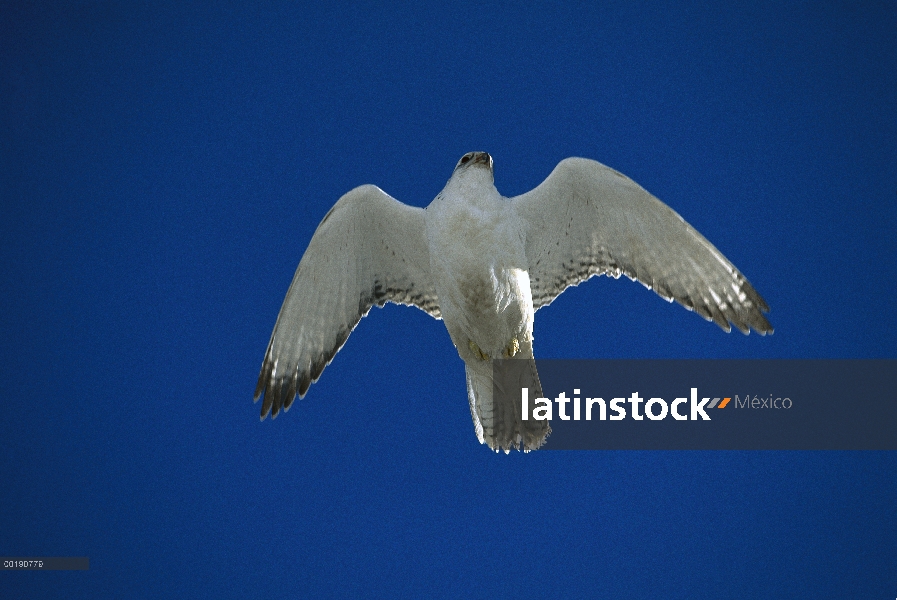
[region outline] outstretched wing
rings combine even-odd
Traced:
[[[372,184],[351,190],[337,202],[320,223],[298,267],[279,314],[265,355],[254,396],[256,402],[263,396],[261,420],[273,409],[273,417],[290,407],[297,393],[302,397],[343,345],[358,322],[374,305],[382,306],[387,302],[417,306],[436,318],[441,318],[437,297],[430,273],[430,263],[423,209],[403,205]]]
[[[618,278],[621,273],[641,282],[667,300],[673,300],[714,322],[728,332],[732,323],[745,334],[752,328],[763,335],[774,330],[763,314],[769,311],[767,304],[746,279],[715,247],[671,209],[629,178],[598,162],[580,158],[570,158],[561,161],[547,179],[536,188],[511,200],[526,226],[526,248],[534,307],[546,306],[568,287],[604,273]]]

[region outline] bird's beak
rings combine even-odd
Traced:
[[[489,154],[484,152],[480,154],[475,157],[473,162],[476,164],[483,164],[487,166],[491,166],[492,160]]]

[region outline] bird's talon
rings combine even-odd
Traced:
[[[518,339],[513,337],[505,351],[505,355],[510,358],[513,358],[520,350]]]
[[[481,360],[485,361],[489,360],[489,355],[483,352],[473,340],[469,340],[469,347],[475,356]]]

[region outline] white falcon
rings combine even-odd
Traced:
[[[564,290],[596,275],[629,276],[669,301],[674,300],[730,332],[730,323],[746,334],[752,328],[763,335],[774,330],[763,314],[770,309],[748,281],[715,247],[671,209],[626,176],[598,162],[581,158],[565,158],[537,188],[514,198],[504,198],[494,186],[493,161],[487,152],[471,152],[460,158],[448,183],[426,209],[406,206],[371,184],[346,193],[323,218],[300,262],[277,319],[261,368],[254,399],[263,398],[261,418],[289,409],[297,394],[302,398],[371,307],[391,302],[415,306],[443,321],[466,368],[469,403],[477,437],[493,449],[537,449],[551,431],[546,421],[522,420],[516,407],[493,403],[492,357],[529,360],[528,379],[532,394],[541,394],[533,359],[533,312],[551,303]]]

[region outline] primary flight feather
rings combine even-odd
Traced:
[[[405,206],[372,184],[359,187],[344,195],[321,221],[297,269],[281,309],[264,358],[254,398],[262,398],[261,419],[288,409],[297,395],[303,397],[372,306],[391,302],[415,306],[443,321],[466,368],[469,403],[477,437],[493,449],[537,449],[551,431],[546,421],[522,420],[515,407],[493,403],[493,384],[529,387],[533,396],[542,395],[532,354],[534,310],[551,303],[562,291],[595,275],[629,276],[670,301],[674,300],[730,332],[730,323],[746,334],[751,328],[764,335],[774,330],[764,315],[770,308],[748,281],[716,248],[669,207],[622,174],[595,161],[575,157],[562,160],[544,182],[531,191],[513,198],[502,197],[494,186],[492,158],[485,152],[470,152],[461,158],[445,187],[426,209]],[[512,358],[529,361],[521,381],[493,382],[492,358]]]

